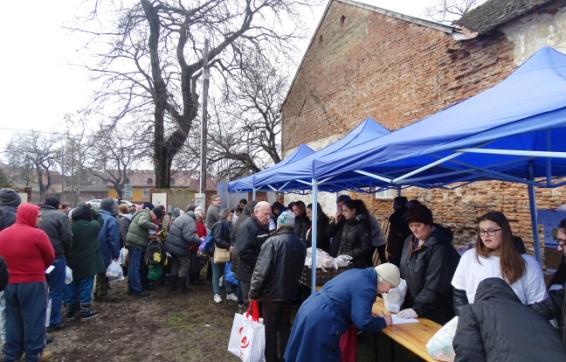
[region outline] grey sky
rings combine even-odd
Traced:
[[[3,72],[3,83],[0,89],[0,103],[2,110],[0,114],[0,149],[9,140],[13,133],[12,129],[32,129],[50,131],[62,129],[64,114],[74,112],[87,104],[92,91],[92,86],[89,81],[89,75],[85,70],[72,65],[80,62],[86,55],[81,49],[85,39],[62,28],[72,23],[74,16],[79,13],[79,6],[89,6],[88,2],[73,0],[60,0],[54,1],[32,0],[23,2],[12,1],[3,3],[0,15],[0,31],[3,48],[3,55],[0,59],[0,66]],[[422,16],[426,7],[435,0],[359,0],[365,3],[415,16]],[[311,35],[319,21],[325,6],[321,6],[305,12],[306,19],[313,19],[309,24]],[[297,56],[299,61],[308,43],[308,39],[301,43],[301,50]]]

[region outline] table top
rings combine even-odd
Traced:
[[[430,339],[442,326],[435,322],[424,318],[418,318],[419,323],[404,324],[398,325],[393,325],[386,328],[382,331],[383,333],[424,360],[432,362],[437,361],[428,354],[426,348],[426,344]],[[383,312],[387,313],[382,299],[378,297],[372,308],[372,312]]]

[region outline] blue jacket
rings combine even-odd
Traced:
[[[377,274],[373,268],[352,269],[338,275],[324,285],[320,291],[313,294],[302,304],[296,316],[285,353],[285,362],[296,361],[323,362],[340,361],[339,338],[352,323],[359,329],[371,333],[379,333],[386,325],[384,319],[371,317],[371,310],[377,294]]]
[[[112,259],[118,259],[120,251],[120,227],[117,219],[109,212],[105,210],[100,210],[99,213],[101,220],[101,225],[102,225],[98,234],[98,241],[100,245],[100,252],[106,268],[110,265]]]

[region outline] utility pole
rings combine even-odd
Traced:
[[[206,182],[206,174],[207,134],[207,103],[210,73],[209,75],[208,59],[209,43],[208,39],[205,39],[203,55],[203,101],[201,121],[201,144],[200,177],[199,193],[196,198],[196,203],[204,209],[205,208]]]

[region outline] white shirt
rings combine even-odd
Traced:
[[[492,277],[497,277],[503,279],[500,267],[500,259],[498,256],[480,257],[478,263],[476,249],[474,248],[467,251],[462,255],[452,280],[452,286],[457,289],[465,290],[469,303],[473,303],[478,285],[483,280]],[[526,269],[522,277],[510,286],[523,304],[530,304],[539,302],[545,299],[547,295],[542,270],[536,259],[529,255],[523,254],[522,256],[525,262]]]

